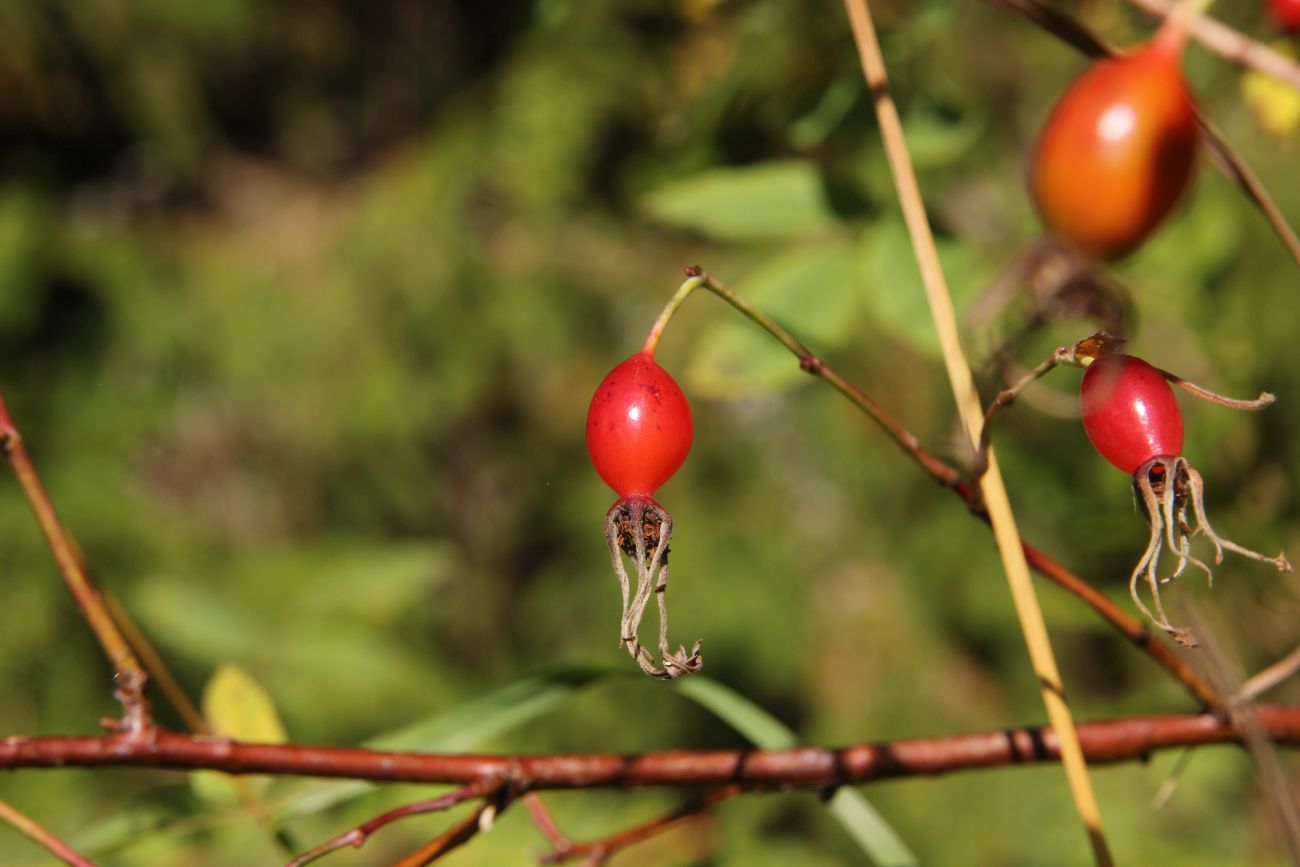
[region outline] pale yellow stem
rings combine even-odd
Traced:
[[[980,441],[983,422],[982,405],[958,335],[956,317],[905,140],[899,115],[890,95],[883,58],[865,0],[844,0],[854,33],[866,81],[872,95],[896,189],[911,238],[957,407],[972,448]],[[989,449],[987,470],[979,481],[1032,664],[1040,683],[1047,715],[1059,741],[1062,760],[1075,804],[1091,843],[1096,863],[1108,867],[1113,864],[1098,808],[1039,604],[1035,593],[1006,489],[994,453]]]

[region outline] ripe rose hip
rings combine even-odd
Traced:
[[[1295,33],[1300,32],[1300,0],[1268,0],[1267,5],[1268,12],[1275,25],[1285,33]]]
[[[668,559],[672,530],[672,517],[651,495],[676,472],[687,456],[693,439],[693,424],[688,402],[673,378],[654,361],[652,350],[642,350],[614,368],[598,386],[589,408],[586,436],[589,454],[598,474],[620,496],[605,517],[605,533],[613,567],[621,585],[623,611],[619,641],[648,675],[672,679],[701,669],[700,641],[689,652],[680,644],[675,652],[668,646],[665,596],[669,572]],[[639,628],[652,592],[656,596],[660,625],[658,647],[664,664],[660,668],[638,638]],[[622,559],[629,556],[636,570],[637,582],[634,591]]]
[[[1039,136],[1030,171],[1031,194],[1043,220],[1053,233],[1093,256],[1106,260],[1119,258],[1137,248],[1173,207],[1188,185],[1193,173],[1200,136],[1193,101],[1181,70],[1183,33],[1168,24],[1151,41],[1128,54],[1096,61],[1069,86],[1054,108]]]
[[[614,368],[598,386],[589,409],[586,434],[588,450],[593,464],[602,479],[622,497],[635,494],[649,497],[678,470],[687,456],[693,439],[693,426],[690,408],[681,390],[669,374],[647,352],[639,352]]]
[[[1188,647],[1198,643],[1190,630],[1171,625],[1163,608],[1159,586],[1180,577],[1191,564],[1213,579],[1210,566],[1191,554],[1191,539],[1201,535],[1213,545],[1216,564],[1222,561],[1224,549],[1273,565],[1280,571],[1292,571],[1283,553],[1269,558],[1218,535],[1205,516],[1203,481],[1194,467],[1181,455],[1184,433],[1181,412],[1170,386],[1170,381],[1206,400],[1241,409],[1259,409],[1272,403],[1273,395],[1263,394],[1254,401],[1232,400],[1212,393],[1158,369],[1136,357],[1105,352],[1080,357],[1087,367],[1080,386],[1081,414],[1086,433],[1101,455],[1122,471],[1132,474],[1134,496],[1149,527],[1148,545],[1130,577],[1130,593],[1136,605],[1151,622]],[[1162,578],[1157,572],[1161,549],[1165,544],[1178,563],[1172,573]],[[1138,592],[1140,579],[1149,587],[1154,613],[1144,603]]]
[[[1132,474],[1143,464],[1158,456],[1174,457],[1181,454],[1183,442],[1183,424],[1180,410],[1170,385],[1161,373],[1145,361],[1132,356],[1115,354],[1101,357],[1088,366],[1082,381],[1080,396],[1082,419],[1087,434],[1094,447],[1111,463],[1124,472]]]

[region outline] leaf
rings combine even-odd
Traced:
[[[909,153],[916,168],[921,170],[951,164],[966,156],[977,142],[985,127],[985,114],[972,108],[967,108],[959,114],[942,111],[940,107],[927,102],[909,112],[904,120],[904,124]]]
[[[212,735],[253,743],[285,743],[287,735],[271,698],[261,685],[243,668],[228,663],[220,666],[205,687],[202,698],[203,713]],[[249,795],[260,793],[270,782],[268,778],[251,776],[240,778],[214,771],[198,771],[190,777],[192,789],[200,799],[219,805],[241,804]]]
[[[745,241],[792,238],[819,233],[834,225],[835,220],[826,199],[818,171],[812,163],[804,161],[774,161],[744,167],[715,169],[672,182],[649,193],[642,200],[643,209],[653,218],[672,226],[693,230],[720,240]]]
[[[919,270],[906,229],[900,221],[892,218],[879,221],[869,230],[863,251],[866,272],[865,299],[875,324],[895,338],[922,352],[935,356],[939,356],[939,347]],[[935,240],[940,260],[955,305],[973,296],[987,279],[987,275],[966,247],[941,238]]]
[[[262,743],[284,743],[287,739],[287,735],[270,696],[260,684],[242,667],[228,663],[221,665],[205,687],[202,698],[203,713],[209,724],[212,734],[247,742]]]
[[[852,332],[859,314],[860,266],[858,253],[848,244],[825,244],[795,249],[764,264],[742,284],[741,291],[750,302],[820,354],[842,344]],[[799,366],[797,358],[755,323],[733,313],[714,324],[701,335],[697,352],[688,364],[686,375],[695,395],[733,398],[741,394],[778,390],[808,378]]]
[[[204,584],[192,581],[162,579],[143,583],[132,600],[132,609],[139,613],[149,633],[156,636],[172,650],[189,658],[207,663],[219,659],[244,658],[256,651],[258,631],[251,622],[247,611],[236,607]]]
[[[1249,71],[1242,75],[1240,88],[1243,100],[1250,108],[1260,126],[1269,133],[1282,137],[1290,136],[1300,124],[1300,92],[1290,85],[1264,73]],[[1280,42],[1273,47],[1288,57],[1294,56],[1294,51],[1284,42]]]
[[[678,691],[721,719],[761,749],[790,749],[800,744],[796,734],[765,710],[725,685],[702,676],[698,675],[674,683]],[[919,861],[896,833],[856,788],[845,786],[839,788],[826,806],[869,858],[881,867],[914,867]]]

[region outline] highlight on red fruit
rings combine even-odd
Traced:
[[[1132,474],[1141,466],[1156,457],[1176,457],[1181,454],[1184,433],[1181,412],[1171,387],[1162,373],[1139,357],[1118,354],[1100,356],[1089,365],[1082,379],[1080,401],[1083,425],[1090,441],[1103,457],[1122,471]]]
[[[1272,394],[1264,393],[1254,400],[1235,400],[1218,395],[1161,370],[1136,357],[1102,351],[1102,355],[1078,355],[1088,365],[1081,383],[1080,401],[1083,424],[1091,442],[1108,461],[1133,477],[1133,495],[1149,529],[1148,543],[1130,578],[1130,594],[1135,604],[1152,623],[1186,646],[1195,646],[1198,640],[1190,629],[1171,625],[1162,603],[1161,586],[1183,575],[1192,566],[1212,581],[1212,567],[1191,552],[1192,539],[1206,539],[1213,548],[1216,565],[1228,550],[1254,560],[1269,563],[1280,571],[1291,572],[1291,565],[1283,553],[1271,558],[1219,535],[1208,521],[1204,498],[1204,486],[1200,474],[1181,454],[1184,435],[1182,417],[1170,381],[1205,400],[1241,409],[1260,409],[1274,402]],[[1177,560],[1172,572],[1162,575],[1159,570],[1162,546]],[[1149,609],[1138,590],[1144,582],[1153,604]],[[1091,350],[1086,341],[1075,345]]]
[[[693,421],[687,400],[675,380],[645,351],[636,354],[614,368],[598,386],[589,409],[586,433],[587,446],[593,465],[603,480],[622,498],[635,493],[649,497],[675,473],[685,460],[693,439]]]
[[[1181,69],[1184,34],[1169,23],[1152,40],[1127,54],[1096,61],[1069,86],[1053,109],[1038,139],[1030,171],[1031,193],[1043,221],[1054,234],[1101,260],[1118,258],[1137,248],[1174,206],[1191,181],[1200,137],[1193,100]]]
[[[1269,15],[1275,25],[1281,30],[1287,33],[1295,33],[1300,32],[1300,0],[1268,0],[1266,7]]]

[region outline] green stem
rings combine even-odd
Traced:
[[[915,459],[936,479],[951,488],[960,481],[960,474],[954,469],[925,451],[916,436],[900,424],[872,399],[820,359],[780,325],[720,282],[706,274],[702,285],[767,332],[799,359],[801,369],[822,379],[876,422],[901,448]]]
[[[669,301],[654,324],[646,340],[642,351],[647,354],[653,356],[656,350],[662,334],[668,323],[688,296],[708,281],[708,277],[696,267],[687,268],[688,279],[684,281]]]

